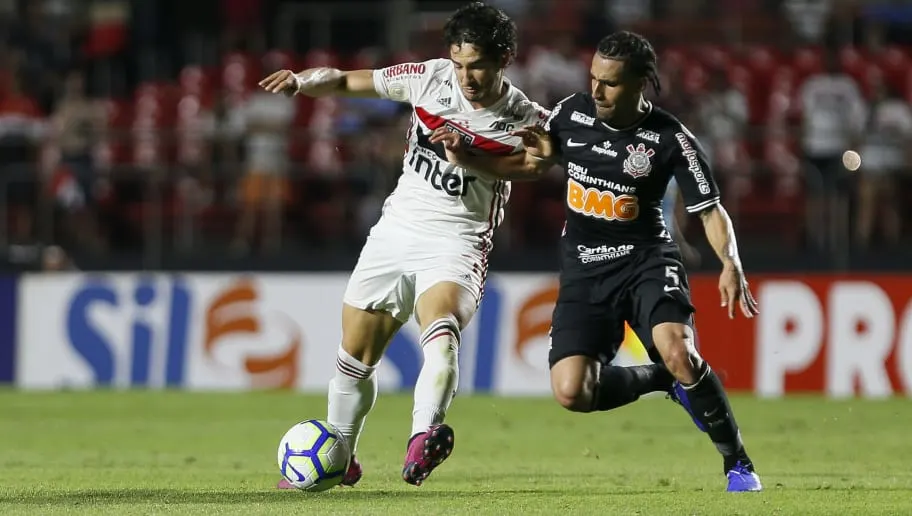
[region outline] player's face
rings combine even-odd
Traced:
[[[625,71],[625,62],[603,57],[596,53],[593,59],[591,67],[591,74],[592,96],[595,102],[598,118],[607,122],[619,115],[624,116],[637,109],[644,87],[644,79],[637,77],[633,77]]]
[[[461,90],[466,99],[474,103],[482,103],[491,102],[499,98],[501,83],[503,76],[503,65],[499,60],[483,55],[478,48],[471,44],[465,43],[461,45],[452,45],[450,49],[450,56],[455,68]]]

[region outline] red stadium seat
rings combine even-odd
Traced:
[[[765,46],[753,46],[746,49],[746,64],[756,76],[760,77],[764,74],[772,72],[777,66],[781,64],[781,60],[775,51],[769,47]]]
[[[912,103],[912,68],[911,68],[905,72],[905,77],[903,87],[900,92],[903,96],[908,102]]]
[[[221,88],[224,93],[229,104],[235,104],[241,102],[255,86],[261,75],[261,69],[250,55],[240,53],[233,53],[224,57],[221,68]]]
[[[303,68],[330,67],[337,67],[339,64],[339,58],[337,54],[331,51],[323,49],[315,49],[306,53],[303,59]]]
[[[731,57],[727,49],[721,45],[707,44],[696,46],[693,52],[694,58],[706,67],[710,68],[723,69],[728,67],[731,62]]]
[[[405,51],[396,53],[392,57],[391,62],[387,63],[389,65],[412,62],[422,61],[422,57],[417,53],[409,51]]]
[[[796,75],[793,69],[784,66],[777,69],[773,74],[772,80],[769,89],[768,104],[764,119],[771,124],[785,124],[798,110],[796,98],[797,90],[797,84]]]
[[[128,135],[132,124],[133,107],[132,102],[125,100],[108,99],[103,101],[107,113],[105,139],[98,150],[104,163],[115,166],[131,162],[131,140]]]
[[[668,47],[660,53],[658,60],[660,69],[668,68],[675,69],[684,67],[687,63],[689,59],[686,51],[680,47]]]
[[[164,94],[160,85],[153,83],[146,83],[139,85],[134,95],[133,117],[131,127],[132,141],[132,160],[134,164],[141,166],[152,166],[162,163],[165,159],[161,135],[163,122],[165,118],[163,102]]]
[[[906,71],[912,66],[909,56],[905,48],[894,46],[887,46],[875,55],[873,60],[881,70],[888,85],[897,91],[902,91],[904,87]]]
[[[853,46],[845,46],[839,50],[839,61],[842,71],[851,76],[857,79],[861,79],[864,75],[867,62],[864,54],[857,48]]]
[[[682,90],[689,95],[699,95],[705,91],[708,84],[709,76],[704,66],[697,63],[692,63],[684,69],[681,77],[682,83]]]
[[[729,82],[732,87],[745,94],[749,93],[751,89],[751,83],[752,75],[750,71],[746,66],[739,64],[729,64],[727,76]]]
[[[822,50],[817,47],[803,47],[795,50],[792,59],[791,64],[795,74],[795,80],[798,85],[809,76],[822,72],[824,68]]]
[[[804,196],[802,184],[802,164],[797,150],[798,144],[796,140],[781,136],[772,136],[763,143],[762,162],[767,173],[755,176],[752,194],[741,200],[739,207],[739,226],[747,233],[777,237],[793,246],[798,244],[804,232]]]
[[[384,67],[384,56],[382,50],[376,47],[368,47],[360,50],[354,55],[348,67],[355,70],[366,69],[376,69]]]
[[[209,78],[201,66],[195,65],[188,65],[181,70],[178,80],[181,92],[187,94],[202,96],[206,94],[212,86],[209,82]]]
[[[300,60],[291,52],[278,49],[274,49],[269,51],[263,56],[262,61],[264,68],[289,69],[296,71],[299,64],[297,61]]]
[[[206,108],[201,97],[187,93],[180,100],[176,108],[177,113],[174,127],[175,135],[174,147],[175,161],[182,164],[191,166],[203,164],[209,155],[210,142],[206,133]]]

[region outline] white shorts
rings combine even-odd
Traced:
[[[477,307],[482,297],[487,270],[487,255],[467,242],[465,246],[455,245],[452,238],[441,241],[437,247],[433,240],[424,240],[421,246],[403,245],[403,239],[385,236],[369,236],[348,283],[344,296],[344,303],[359,309],[386,311],[403,323],[408,321],[420,296],[435,284],[442,282],[452,282],[462,286],[475,297]]]

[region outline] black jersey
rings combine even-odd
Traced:
[[[560,161],[566,172],[566,224],[562,240],[564,273],[586,276],[596,274],[607,266],[644,250],[674,244],[665,226],[661,203],[670,178],[676,178],[688,212],[696,213],[719,203],[719,192],[703,150],[691,132],[673,115],[651,104],[648,114],[634,126],[621,129],[611,127],[597,119],[594,101],[588,93],[577,93],[559,102],[544,125],[558,149]]]

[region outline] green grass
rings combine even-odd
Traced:
[[[274,453],[282,433],[299,419],[325,415],[325,397],[282,393],[206,394],[147,392],[22,393],[0,390],[0,514],[294,514],[642,514],[791,515],[912,514],[912,470],[908,467],[912,418],[908,400],[837,402],[805,397],[770,402],[738,397],[733,402],[747,443],[765,483],[765,493],[725,494],[720,459],[706,437],[696,431],[682,410],[664,399],[648,399],[609,414],[569,414],[547,399],[457,398],[449,419],[458,432],[453,456],[420,489],[404,484],[399,475],[410,421],[411,397],[382,395],[364,433],[359,454],[366,472],[358,487],[313,494],[274,491],[278,476]]]

